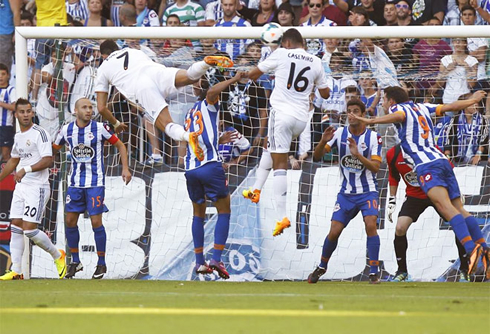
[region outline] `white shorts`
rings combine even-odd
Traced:
[[[142,78],[145,79],[138,82],[138,90],[136,93],[137,104],[141,105],[145,110],[145,117],[154,124],[160,113],[164,108],[168,106],[166,99],[168,96],[177,92],[177,88],[175,86],[175,79],[176,75],[179,70],[178,68],[165,67],[162,65],[157,66],[159,67],[152,66],[148,68],[146,73],[142,73]]]
[[[35,223],[40,223],[43,217],[45,209],[50,193],[50,189],[49,185],[26,185],[21,183],[17,183],[13,194],[10,212],[10,219],[21,219],[28,222]]]
[[[271,108],[270,111],[268,126],[268,150],[272,153],[288,153],[290,150],[291,143],[293,139],[298,137],[304,130],[307,124],[307,121],[301,121],[287,114],[278,112]]]

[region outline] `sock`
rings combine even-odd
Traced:
[[[274,170],[273,189],[274,187],[274,196],[276,208],[276,219],[281,222],[283,218],[287,216],[286,211],[287,187],[287,171],[284,169]]]
[[[338,240],[333,241],[329,240],[327,235],[325,239],[323,246],[322,255],[320,263],[320,267],[326,269],[330,258],[337,246],[338,242]]]
[[[11,270],[18,274],[22,274],[22,258],[24,250],[24,233],[22,229],[12,224],[11,225],[10,255],[11,253],[12,265]]]
[[[213,257],[212,255],[213,260],[220,262],[221,260],[221,256],[225,246],[229,231],[230,219],[230,213],[225,214],[221,213],[223,214],[218,214],[218,217],[215,229],[214,242]]]
[[[378,273],[379,261],[380,239],[378,235],[374,235],[376,236],[367,237],[367,245],[369,260],[370,270],[370,274],[374,274]]]
[[[207,64],[203,61],[199,61],[192,64],[187,70],[187,76],[190,80],[195,81],[199,80],[206,72],[211,66]]]
[[[51,241],[47,235],[42,231],[38,229],[34,230],[25,230],[24,233],[27,237],[31,240],[39,247],[50,254],[53,258],[55,260],[60,258],[61,254]]]
[[[460,271],[463,271],[468,272],[469,267],[468,263],[468,259],[465,248],[463,246],[456,236],[455,238],[456,244],[457,245],[458,253],[460,260]]]
[[[77,263],[81,262],[80,261],[79,256],[79,244],[80,236],[78,226],[74,226],[76,227],[66,227],[65,232],[68,247],[70,251],[72,257],[71,261]]]
[[[194,245],[194,250],[197,264],[204,264],[205,262],[203,253],[204,239],[204,218],[193,216],[192,227],[192,234]]]
[[[97,266],[98,265],[106,265],[105,259],[106,245],[107,238],[104,226],[103,225],[97,228],[93,228],[96,247],[98,258]]]
[[[475,247],[475,245],[471,237],[467,227],[466,222],[464,218],[460,213],[451,219],[449,223],[453,230],[456,236],[464,247],[468,256],[472,252]]]
[[[406,259],[407,250],[408,246],[408,243],[406,235],[400,236],[395,235],[394,243],[394,247],[396,256],[396,260],[398,265],[398,272],[403,272],[408,273]]]
[[[474,217],[474,216],[469,215],[471,216],[466,217],[465,220],[467,227],[472,239],[475,243],[479,243],[484,249],[488,249],[488,245],[486,243],[478,223]]]
[[[253,190],[257,189],[261,191],[267,179],[272,168],[272,160],[270,152],[264,149],[261,157],[259,163],[259,165],[256,171],[256,178],[253,186]]]
[[[179,141],[185,141],[189,142],[189,133],[187,133],[181,125],[174,123],[169,123],[165,128],[165,133],[171,137],[173,139]]]

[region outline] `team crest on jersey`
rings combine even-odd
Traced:
[[[82,143],[79,144],[72,149],[72,155],[75,161],[81,163],[90,162],[93,158],[95,156],[95,152],[93,148]]]
[[[363,151],[367,149],[367,146],[363,141],[360,145],[361,150]]]
[[[418,178],[415,172],[413,171],[406,173],[404,176],[405,181],[410,185],[414,187],[420,187],[420,185],[418,181]]]
[[[438,128],[442,128],[443,126],[443,124],[441,123],[439,123],[435,126]]]
[[[94,136],[92,132],[89,132],[87,135],[87,137],[90,139],[88,140],[93,140],[94,138]]]
[[[345,155],[341,160],[341,166],[349,172],[356,173],[360,173],[364,170],[364,166],[359,159],[350,155]]]
[[[30,146],[31,145],[31,141],[28,139],[26,142],[26,146]]]
[[[71,198],[70,195],[67,195],[66,198],[66,204],[70,203],[71,202]]]
[[[340,210],[341,209],[340,205],[341,204],[337,202],[334,207],[333,213],[334,212],[336,212]]]

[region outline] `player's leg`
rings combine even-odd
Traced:
[[[194,63],[186,70],[181,69],[177,73],[175,80],[175,87],[181,87],[186,86],[198,81],[206,72],[210,67],[215,66],[226,68],[233,67],[233,62],[230,58],[222,56],[206,56],[203,61],[199,61]]]
[[[191,229],[193,239],[196,262],[194,270],[196,274],[208,274],[212,273],[212,268],[211,270],[205,261],[203,250],[204,252],[204,227],[206,208],[206,203],[204,189],[199,177],[199,172],[195,170],[185,172],[187,190],[193,206],[193,217]],[[206,168],[204,166],[200,168]]]
[[[408,278],[408,272],[406,258],[407,257],[408,241],[406,235],[408,229],[413,221],[411,217],[405,215],[403,216],[399,215],[397,221],[395,232],[394,245],[396,259],[398,267],[397,271],[393,280],[397,282],[404,281]]]
[[[271,153],[265,148],[263,148],[262,154],[258,165],[256,171],[254,184],[251,189],[244,190],[242,194],[245,198],[249,199],[254,203],[258,203],[260,199],[260,194],[263,187],[269,175],[272,168],[272,160]]]
[[[379,283],[379,261],[380,239],[377,230],[378,204],[379,196],[378,192],[370,192],[363,194],[355,195],[354,199],[357,207],[362,211],[367,237],[367,248],[369,260],[370,272],[369,277],[370,283],[375,284]]]
[[[286,208],[287,194],[287,183],[288,153],[284,153],[271,153],[272,162],[274,171],[273,174],[273,190],[275,203],[276,219],[276,225],[273,232],[273,236],[276,236],[282,234],[284,229],[290,227],[290,222],[287,216]]]
[[[4,275],[0,276],[0,280],[16,280],[23,279],[22,262],[22,258],[24,251],[24,235],[22,227],[22,219],[16,218],[17,219],[12,219],[10,227],[11,229],[11,237],[9,245],[10,249],[10,253],[12,264],[10,271],[7,271]],[[12,215],[12,208],[11,213]]]
[[[68,247],[71,255],[71,259],[70,264],[68,264],[67,272],[65,278],[73,278],[77,272],[83,270],[83,266],[81,263],[79,256],[79,244],[80,236],[78,226],[79,212],[69,212],[71,205],[72,201],[70,199],[70,203],[67,203],[65,209],[66,214],[65,229],[65,234],[67,242]]]
[[[105,199],[105,187],[95,187],[93,188],[86,188],[81,190],[84,191],[86,202],[86,207],[91,220],[92,229],[94,233],[94,237],[98,259],[96,269],[92,277],[94,279],[102,279],[107,272],[107,268],[105,259],[106,253],[107,237],[105,229],[102,222],[102,214],[108,210],[104,203]]]

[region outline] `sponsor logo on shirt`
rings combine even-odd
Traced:
[[[414,187],[420,187],[418,180],[418,178],[415,172],[413,171],[406,173],[404,176],[405,181],[409,184]]]
[[[349,172],[357,173],[361,173],[364,169],[365,168],[364,166],[359,159],[350,155],[345,155],[341,160],[341,166]]]
[[[82,163],[89,162],[92,160],[95,155],[95,152],[93,148],[82,143],[79,144],[72,149],[72,156],[76,162]]]

